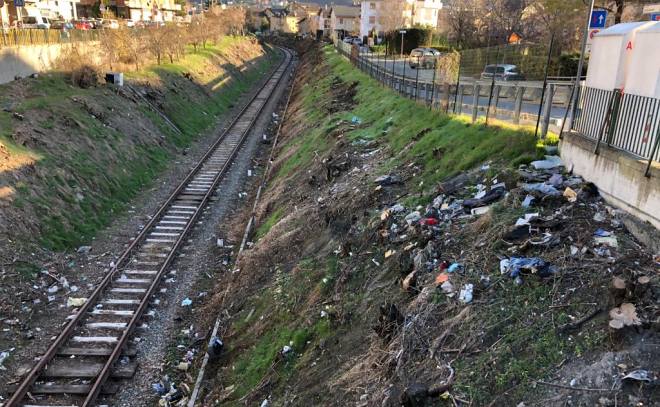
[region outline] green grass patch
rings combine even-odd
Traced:
[[[257,229],[256,234],[256,238],[259,239],[266,235],[270,230],[273,226],[279,222],[283,216],[284,212],[282,208],[278,208],[272,213],[269,216]]]

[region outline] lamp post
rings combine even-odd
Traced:
[[[401,38],[401,51],[400,49],[401,58],[403,58],[404,48],[404,35],[405,35],[407,31],[405,30],[400,30]]]

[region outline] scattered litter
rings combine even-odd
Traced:
[[[599,228],[594,232],[594,236],[599,237],[608,237],[612,235],[612,232]]]
[[[614,248],[618,248],[618,241],[616,237],[614,236],[608,236],[606,237],[595,237],[594,240],[596,244],[610,246],[608,247]]]
[[[180,362],[177,366],[177,370],[183,371],[187,371],[189,367],[190,366],[188,362]]]
[[[577,194],[574,190],[569,187],[566,187],[565,192],[564,190],[563,195],[569,202],[573,202],[572,203],[577,201]]]
[[[403,205],[399,204],[394,204],[390,209],[392,212],[397,213],[403,212],[405,209],[405,207]]]
[[[391,257],[392,255],[396,253],[396,250],[389,250],[385,252],[384,257],[387,258]]]
[[[517,226],[530,225],[530,221],[534,219],[539,217],[539,213],[528,213],[530,214],[525,214],[523,218],[520,218],[516,221],[515,226]]]
[[[400,183],[401,181],[397,176],[393,175],[389,174],[391,175],[384,175],[377,177],[374,181],[377,185],[385,186]]]
[[[270,407],[270,403],[269,399],[264,399],[260,405],[260,407]]]
[[[77,253],[83,254],[88,253],[92,250],[92,247],[90,246],[81,246],[77,249]]]
[[[216,242],[216,246],[220,248],[224,247],[224,239],[218,238]]]
[[[454,288],[452,283],[449,281],[445,281],[447,282],[442,283],[441,287],[442,291],[446,294],[451,294],[454,292]]]
[[[528,271],[533,274],[537,274],[541,277],[547,277],[557,272],[556,269],[548,263],[539,258],[512,257],[508,259],[504,259],[500,261],[500,271],[502,274],[509,273],[510,276],[514,278],[519,277],[523,271]]]
[[[419,211],[415,211],[410,213],[403,219],[407,222],[408,225],[411,225],[420,221],[421,219],[421,215]]]
[[[7,351],[4,351],[0,352],[0,370],[6,370],[6,369],[3,365],[4,361],[8,359],[10,355],[10,351],[11,352],[16,348],[12,348]]]
[[[351,120],[351,123],[356,124],[362,124],[362,119],[356,116],[353,116]]]
[[[594,215],[593,220],[596,222],[603,222],[606,220],[605,215],[601,212],[596,212]]]
[[[448,282],[449,278],[449,275],[446,273],[444,272],[437,275],[435,281],[436,285],[443,285],[443,283]]]
[[[472,301],[473,297],[473,288],[474,288],[473,284],[465,284],[461,290],[459,294],[459,300],[464,303],[469,303]]]
[[[181,303],[181,306],[190,306],[192,305],[192,301],[191,299],[186,297]]]
[[[452,273],[453,273],[460,270],[462,267],[463,266],[458,263],[453,263],[448,267],[447,272]]]
[[[47,290],[47,292],[53,294],[58,292],[59,290],[59,286],[57,285],[52,285],[54,286],[50,286]]]
[[[650,383],[654,380],[653,379],[650,374],[648,370],[638,369],[640,370],[635,370],[629,373],[622,378],[622,380],[626,380],[628,379],[638,381],[642,381]]]
[[[284,356],[293,350],[291,346],[287,345],[284,345],[281,352]]]
[[[490,207],[488,206],[481,206],[483,207],[479,207],[471,209],[471,215],[479,216],[487,213],[490,211]]]
[[[69,297],[67,300],[67,307],[79,307],[83,305],[84,305],[87,300],[87,298],[79,298]]]
[[[222,340],[216,336],[211,339],[207,352],[208,353],[210,358],[213,359],[219,357],[224,347],[224,344]]]
[[[620,329],[624,327],[624,326],[641,325],[641,322],[637,315],[635,305],[630,303],[624,303],[620,305],[622,306],[616,307],[610,310],[609,315],[611,319],[609,325],[612,329]]]
[[[545,160],[532,161],[530,164],[537,170],[544,169],[552,169],[563,165],[560,156],[545,156]]]
[[[561,192],[557,190],[554,186],[541,182],[539,183],[527,183],[522,185],[523,189],[528,192],[538,192],[544,194],[544,195],[557,196],[561,194]]]
[[[525,198],[522,203],[522,206],[526,208],[531,206],[531,205],[535,198],[531,195],[528,194]]]
[[[558,174],[554,174],[548,179],[547,183],[554,186],[554,187],[558,187],[562,185],[564,180],[562,175],[557,173]]]

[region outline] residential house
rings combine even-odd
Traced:
[[[67,21],[77,18],[76,5],[79,0],[26,0],[23,7],[16,7],[13,0],[0,0],[0,27],[8,27],[12,26],[23,17],[28,16],[35,16],[39,15],[54,20],[62,19]]]
[[[299,19],[296,15],[292,14],[285,8],[276,8],[272,7],[266,9],[264,13],[269,22],[270,30],[283,33],[297,33],[299,29],[298,24]]]
[[[360,7],[344,6],[332,6],[330,12],[330,34],[331,38],[343,38],[348,35],[356,35],[359,33],[360,25]]]
[[[316,36],[319,40],[324,37],[329,37],[331,28],[331,22],[330,9],[326,4],[324,7],[319,9],[317,13],[316,20]]]
[[[315,35],[317,28],[317,13],[321,5],[314,3],[291,2],[288,7],[289,13],[298,18],[298,34],[308,34]]]
[[[435,29],[438,25],[439,14],[443,7],[442,0],[403,0],[397,1],[389,0],[367,0],[361,2],[360,37],[375,36],[381,37],[384,32],[400,28],[406,28],[417,25],[430,27]]]

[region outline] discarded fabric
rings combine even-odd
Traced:
[[[528,194],[525,198],[522,203],[522,206],[526,208],[531,206],[532,202],[533,202],[534,198],[533,196]]]
[[[67,307],[78,307],[84,305],[87,300],[86,298],[79,298],[69,297],[67,300]]]
[[[608,237],[612,235],[612,232],[604,230],[605,229],[599,228],[594,232],[594,236],[599,237]]]
[[[181,302],[181,306],[191,306],[192,304],[192,300],[190,298],[186,298]]]
[[[543,183],[529,183],[522,185],[523,189],[528,192],[539,192],[545,195],[557,196],[562,194],[554,186]]]
[[[556,269],[548,263],[539,258],[512,257],[508,259],[504,259],[500,261],[500,270],[502,274],[507,273],[514,278],[520,276],[523,270],[526,270],[537,274],[541,277],[547,277],[557,272]]]
[[[543,169],[552,169],[563,165],[560,156],[553,156],[547,155],[549,156],[545,156],[545,160],[534,161],[530,163],[534,168],[538,170]]]

